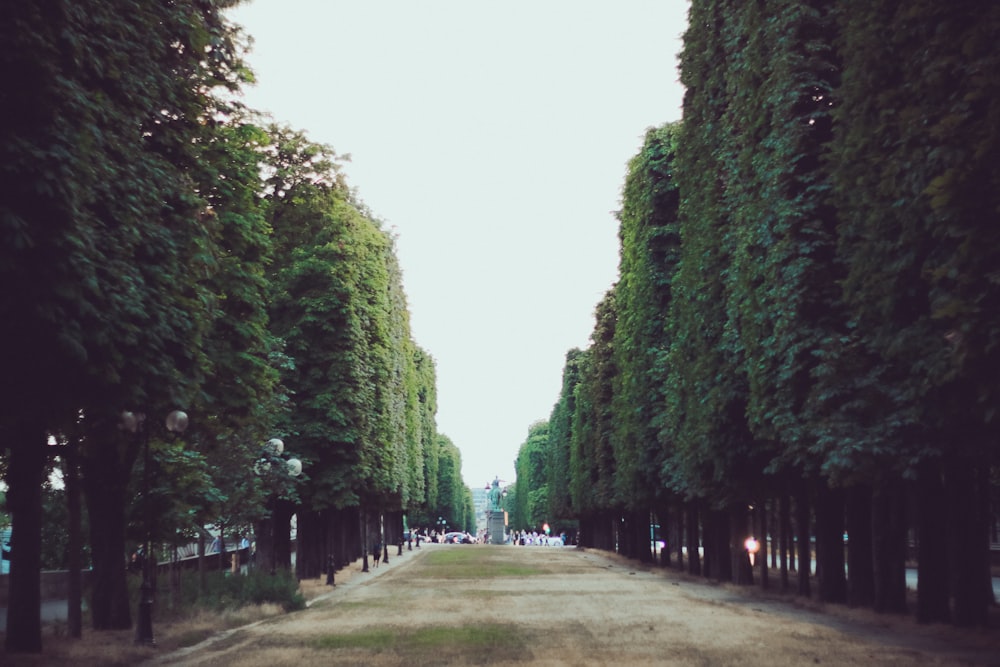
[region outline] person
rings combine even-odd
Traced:
[[[372,555],[374,562],[374,567],[377,568],[379,564],[382,553],[382,546],[381,542],[377,542],[374,546]]]

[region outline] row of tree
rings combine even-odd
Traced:
[[[9,651],[41,651],[39,583],[43,490],[55,460],[62,469],[69,512],[67,564],[71,571],[71,620],[78,635],[80,553],[89,553],[93,572],[90,610],[95,630],[131,626],[124,562],[129,542],[167,544],[204,539],[204,526],[245,534],[254,526],[261,567],[290,566],[290,517],[298,515],[298,573],[309,577],[368,553],[371,543],[401,540],[405,512],[419,525],[440,516],[459,526],[471,520],[471,494],[461,481],[459,449],[436,430],[436,378],[433,358],[413,342],[394,240],[347,186],[336,153],[299,132],[268,122],[238,102],[239,89],[253,78],[243,63],[244,37],[223,15],[233,0],[137,3],[126,0],[87,0],[83,2],[14,3],[0,25],[0,108],[0,175],[5,184],[0,202],[0,336],[11,351],[0,390],[1,461],[13,528],[7,644]],[[177,435],[161,419],[179,407],[186,412],[191,427]],[[288,466],[293,451],[304,471]],[[268,441],[283,438],[289,452]],[[80,522],[81,494],[88,520]],[[89,540],[76,533],[87,524]]]
[[[659,523],[669,554],[687,555],[691,570],[741,582],[752,580],[746,538],[770,534],[785,568],[798,555],[799,593],[810,594],[810,561],[814,556],[819,598],[897,612],[907,608],[904,563],[915,560],[919,569],[918,620],[985,625],[992,600],[989,557],[998,512],[1000,320],[1000,134],[1000,57],[989,37],[1000,27],[1000,7],[973,2],[870,2],[693,0],[681,58],[681,79],[686,88],[682,122],[649,130],[640,153],[628,165],[620,214],[620,280],[597,306],[591,348],[567,354],[561,395],[546,425],[534,426],[520,454],[517,499],[535,520],[542,497],[549,517],[579,519],[582,542],[650,559],[650,529]],[[519,473],[544,459],[544,474]]]

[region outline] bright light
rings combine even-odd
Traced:
[[[755,538],[751,536],[745,542],[745,547],[750,557],[751,566],[754,566],[755,562],[755,555],[759,552],[760,546],[759,542]]]

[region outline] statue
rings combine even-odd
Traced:
[[[501,511],[501,503],[502,493],[500,489],[500,483],[498,478],[495,478],[492,483],[492,487],[489,493],[489,499],[490,503],[489,506],[490,511]]]

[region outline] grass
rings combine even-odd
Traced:
[[[451,655],[465,655],[478,652],[487,653],[496,659],[519,647],[530,645],[532,638],[522,629],[510,624],[481,624],[458,626],[429,626],[410,630],[386,629],[365,630],[349,633],[325,635],[314,642],[315,648],[322,650],[336,650],[357,649],[367,651],[404,653],[410,656],[414,654],[432,654],[441,658]]]
[[[503,577],[526,577],[546,574],[550,571],[538,564],[524,564],[513,562],[508,559],[499,557],[494,550],[456,547],[429,553],[419,564],[421,577],[444,579],[477,579]]]
[[[221,631],[245,625],[305,607],[305,598],[297,581],[290,575],[276,576],[259,574],[231,577],[217,571],[206,576],[207,591],[198,593],[196,576],[185,576],[178,591],[163,590],[158,594],[153,610],[153,633],[157,648],[135,644],[135,629],[103,631],[92,631],[89,612],[84,613],[82,639],[69,637],[67,622],[59,621],[43,625],[42,654],[7,654],[0,640],[0,665],[27,665],[71,664],[75,667],[134,665],[153,656],[197,644]],[[130,577],[128,599],[134,603],[138,600],[139,577]],[[133,623],[137,618],[137,609],[133,606]]]

